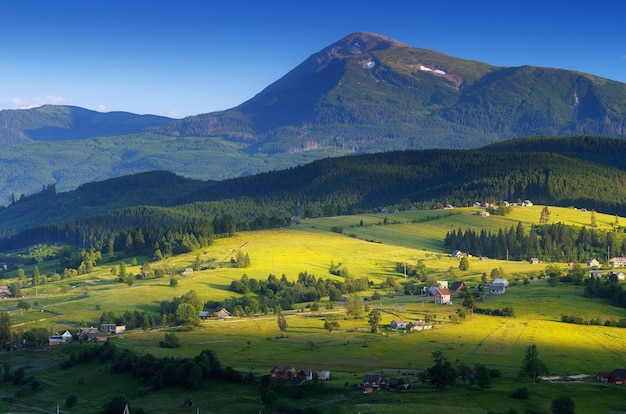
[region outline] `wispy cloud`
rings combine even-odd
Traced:
[[[14,107],[21,109],[27,109],[44,105],[48,104],[57,105],[64,105],[72,103],[72,99],[61,96],[46,96],[44,97],[38,97],[26,98],[12,97],[11,102]]]
[[[626,54],[625,54],[620,57],[620,61],[626,61]]]

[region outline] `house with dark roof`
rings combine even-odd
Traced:
[[[614,369],[610,374],[608,378],[608,382],[611,383],[621,385],[626,385],[626,369]]]
[[[407,328],[407,324],[405,321],[401,320],[393,320],[390,324],[390,328],[393,329],[405,329]]]
[[[80,328],[78,335],[78,339],[81,341],[105,341],[108,339],[108,335],[104,333],[99,331],[98,328],[90,327],[88,328]]]
[[[271,370],[270,377],[274,379],[293,380],[297,378],[298,372],[295,367],[291,366],[286,366],[278,365]]]
[[[372,393],[377,391],[382,388],[385,384],[384,377],[380,374],[368,374],[363,377],[363,381],[362,386],[364,393]]]
[[[449,288],[449,291],[455,293],[461,292],[466,286],[466,284],[462,281],[458,281],[452,283]]]

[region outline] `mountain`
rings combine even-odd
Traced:
[[[497,67],[484,63],[456,58],[432,51],[412,47],[382,36],[369,33],[354,33],[313,55],[253,98],[230,110],[190,117],[156,128],[158,132],[180,136],[202,136],[217,135],[252,144],[255,150],[266,153],[306,151],[312,149],[331,147],[360,152],[374,152],[384,150],[436,148],[474,148],[494,142],[523,136],[544,135],[556,136],[589,135],[626,138],[626,84],[572,71],[529,66],[515,67]]]
[[[35,141],[59,141],[85,139],[106,136],[121,135],[144,132],[147,128],[165,124],[173,120],[170,118],[153,115],[139,115],[126,112],[115,112],[103,113],[72,106],[43,105],[45,106],[22,110],[0,110],[0,147]]]
[[[560,206],[573,206],[622,215],[626,214],[626,167],[613,162],[624,153],[626,140],[578,137],[574,138],[551,138],[555,144],[550,152],[544,151],[543,141],[535,139],[520,140],[512,148],[525,147],[524,151],[506,151],[502,148],[459,150],[409,150],[323,159],[301,166],[215,182],[205,182],[186,179],[167,172],[151,172],[86,184],[73,191],[58,194],[51,188],[19,200],[0,211],[0,249],[11,250],[38,243],[103,244],[112,236],[142,229],[144,234],[154,233],[155,227],[166,233],[192,229],[207,221],[217,228],[225,216],[241,231],[285,225],[292,216],[309,217],[338,215],[382,209],[439,208],[446,204],[468,206],[478,202],[498,203],[504,200],[514,201],[530,199],[534,202]],[[603,163],[592,162],[602,154],[607,155]],[[605,149],[616,150],[611,154],[604,154]]]
[[[232,109],[175,120],[169,118],[118,112],[100,113],[70,106],[47,106],[25,110],[0,111],[0,204],[5,204],[53,184],[57,191],[70,191],[85,183],[161,169],[198,180],[221,180],[298,166],[323,158],[355,154],[411,149],[470,149],[527,136],[596,136],[626,138],[626,84],[572,71],[528,66],[516,67],[498,67],[480,62],[455,58],[430,50],[415,48],[385,37],[369,33],[354,33],[313,55],[251,99]]]

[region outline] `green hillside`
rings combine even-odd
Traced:
[[[606,165],[598,163],[607,149],[620,149],[621,140],[578,137],[556,139],[552,152],[548,152],[540,139],[529,139],[524,151],[496,151],[497,147],[489,147],[484,150],[439,150],[405,151],[324,159],[288,169],[220,181],[207,182],[185,179],[166,172],[145,173],[84,185],[74,191],[58,192],[54,186],[46,186],[43,191],[20,199],[0,211],[0,230],[4,237],[0,243],[6,251],[41,243],[66,243],[76,246],[104,246],[113,238],[123,245],[123,234],[139,231],[159,237],[161,232],[187,233],[199,222],[204,235],[225,232],[224,218],[240,231],[290,225],[292,220],[367,212],[420,209],[437,211],[447,205],[459,207],[488,203],[497,205],[505,201],[516,203],[528,199],[536,203],[583,208],[622,216],[626,195],[623,184],[625,178],[616,150],[606,157]],[[530,152],[536,142],[538,151]],[[155,239],[147,246],[154,246]]]
[[[177,327],[174,317],[164,324],[129,330],[122,337],[110,339],[118,357],[89,357],[86,350],[107,349],[102,344],[78,343],[60,346],[47,352],[24,351],[3,353],[11,374],[22,368],[26,379],[20,384],[5,382],[2,389],[13,398],[2,400],[3,410],[52,410],[58,403],[64,412],[98,413],[116,396],[124,394],[132,411],[140,408],[146,412],[179,412],[185,399],[192,399],[198,410],[218,413],[285,412],[304,409],[318,413],[351,413],[366,410],[373,413],[430,412],[550,412],[551,401],[563,395],[573,398],[578,413],[619,410],[624,402],[621,386],[595,382],[595,373],[622,366],[626,331],[620,327],[561,323],[561,315],[577,315],[587,320],[626,320],[626,309],[610,305],[606,299],[584,297],[585,285],[548,284],[547,264],[471,258],[468,271],[459,270],[459,261],[442,250],[441,240],[450,227],[504,229],[517,222],[529,226],[538,221],[541,206],[515,207],[508,216],[477,217],[475,208],[457,209],[455,214],[433,220],[423,211],[395,214],[393,222],[383,226],[384,213],[306,220],[291,228],[239,233],[233,237],[216,239],[212,245],[160,261],[149,261],[156,276],[135,279],[133,284],[119,282],[109,269],[121,267],[120,259],[100,261],[92,272],[54,281],[52,273],[59,261],[38,263],[37,267],[48,280],[36,288],[28,283],[22,288],[23,298],[0,301],[0,311],[9,311],[13,331],[31,332],[28,342],[51,332],[76,331],[79,324],[98,326],[103,315],[161,317],[163,303],[194,291],[211,312],[229,298],[256,299],[262,304],[266,295],[236,293],[230,290],[231,282],[245,279],[267,280],[269,274],[283,275],[292,284],[303,278],[301,274],[339,282],[366,277],[370,282],[366,291],[359,291],[369,309],[381,311],[380,332],[372,333],[367,318],[349,318],[343,306],[323,296],[317,309],[308,301],[282,311],[289,325],[283,335],[272,312],[201,322],[193,329]],[[515,317],[491,316],[475,312],[473,317],[458,318],[462,298],[454,296],[452,306],[435,305],[431,297],[403,294],[406,283],[423,283],[419,277],[405,276],[398,263],[414,264],[425,264],[424,283],[463,280],[475,291],[483,274],[498,268],[511,283],[503,296],[491,296],[477,306],[484,309],[514,308]],[[154,388],[154,378],[136,376],[163,357],[175,366],[179,358],[193,359],[206,349],[214,352],[223,366],[245,375],[245,382],[200,378],[197,385]],[[420,380],[419,374],[433,365],[432,352],[441,351],[456,369],[481,363],[498,372],[487,389],[460,378],[444,392]],[[320,384],[264,386],[264,378],[276,364],[331,371],[330,381]],[[539,382],[517,377],[528,345],[535,345],[551,376],[587,374],[592,378],[581,382]],[[414,390],[400,393],[384,390],[368,396],[357,387],[366,373],[381,373],[386,377],[407,376]],[[588,225],[589,212],[551,206],[552,220],[579,227]],[[429,331],[404,333],[388,328],[393,319],[411,320],[430,319],[435,328]],[[144,257],[124,258],[128,274],[139,275]],[[599,230],[613,229],[614,216],[596,214]],[[250,264],[243,269],[231,264],[240,251],[250,256]],[[166,334],[178,337],[180,348],[159,347]],[[510,398],[510,394],[524,386],[530,394],[527,399]],[[330,333],[324,327],[325,321],[337,321],[338,327]],[[16,271],[3,275],[7,284],[17,281]],[[62,369],[58,367],[73,354],[74,366]],[[67,407],[66,401],[71,394],[77,396],[74,405]],[[342,271],[343,276],[328,273],[333,265]],[[192,273],[182,274],[182,270],[199,263]],[[30,276],[36,267],[30,264],[23,269]],[[18,308],[19,301],[29,303],[31,309]],[[565,276],[567,264],[556,264]],[[171,287],[170,278],[178,280],[177,287]],[[276,396],[267,400],[268,390]],[[339,225],[345,234],[335,232]]]

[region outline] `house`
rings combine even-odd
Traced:
[[[478,211],[478,216],[481,217],[489,217],[490,215],[491,214],[487,211],[480,211],[479,213]]]
[[[609,260],[609,265],[612,267],[625,267],[626,265],[626,257],[614,257],[610,259]]]
[[[314,378],[316,374],[314,370],[310,369],[303,369],[298,372],[297,376],[297,380],[300,381],[312,381]]]
[[[270,377],[274,379],[293,380],[297,378],[298,372],[295,367],[289,366],[282,366],[278,365],[280,366],[276,366],[271,370]]]
[[[589,275],[590,278],[598,279],[602,278],[602,271],[598,270],[590,270]]]
[[[411,331],[421,331],[425,330],[432,329],[432,325],[428,325],[424,320],[418,320],[410,322],[407,326],[410,332]]]
[[[533,203],[529,200],[524,200],[526,201],[522,202],[522,206],[533,206]]]
[[[73,335],[67,330],[61,335],[63,339],[64,339],[66,343],[69,343],[73,341]]]
[[[600,265],[599,261],[594,258],[591,259],[587,261],[587,266],[590,267],[598,267]]]
[[[323,370],[318,372],[318,378],[319,380],[323,380],[325,381],[330,379],[330,371],[328,370]]]
[[[461,258],[470,256],[467,254],[469,253],[462,252],[459,250],[455,250],[457,251],[452,252],[451,256],[455,258]]]
[[[231,313],[227,310],[224,308],[223,308],[218,311],[217,314],[217,318],[219,319],[223,319],[232,317]]]
[[[364,393],[371,393],[377,391],[385,385],[385,380],[381,374],[368,374],[363,377],[363,381],[362,386]]]
[[[8,286],[0,286],[0,298],[7,298],[11,297],[11,292]]]
[[[412,385],[408,377],[399,378],[397,377],[391,377],[388,382],[387,387],[389,390],[398,391],[407,391],[411,389]]]
[[[439,291],[439,287],[431,287],[426,291],[426,295],[429,296],[434,296],[437,291],[438,289]]]
[[[55,346],[62,345],[66,343],[62,335],[57,332],[53,335],[49,336],[49,346]]]
[[[96,328],[91,327],[87,328],[80,328],[78,335],[78,339],[81,341],[106,341],[108,338],[107,334],[101,332]]]
[[[451,293],[452,292],[457,293],[462,291],[463,289],[467,287],[465,283],[462,281],[458,282],[453,282],[449,289]]]
[[[485,284],[483,287],[483,291],[485,295],[500,295],[505,293],[505,288],[506,286],[502,284]]]
[[[200,311],[199,316],[200,319],[202,320],[206,320],[209,316],[209,311]]]
[[[401,320],[393,320],[390,325],[391,329],[405,329],[407,328],[407,324],[405,321]]]
[[[503,278],[495,278],[492,283],[494,285],[496,285],[509,286],[509,283],[507,279]]]
[[[123,334],[126,330],[126,326],[124,325],[108,324],[101,324],[101,331],[112,335]]]
[[[437,286],[442,289],[448,289],[448,281],[437,281]]]
[[[449,290],[445,289],[438,289],[435,293],[434,295],[435,299],[435,304],[446,304],[450,302],[450,294]]]
[[[182,275],[184,276],[188,275],[193,274],[194,271],[193,268],[189,267],[183,270]]]
[[[529,261],[530,264],[539,264],[539,262],[540,262],[538,258],[532,257],[534,258],[530,258]]]
[[[600,382],[608,383],[609,378],[611,373],[609,372],[599,372],[596,376],[596,380]]]
[[[621,385],[626,385],[626,369],[614,369],[610,374],[608,378],[608,382],[611,383]]]
[[[622,281],[626,280],[626,277],[624,273],[620,271],[621,272],[619,272],[615,274],[617,278],[618,281]]]

